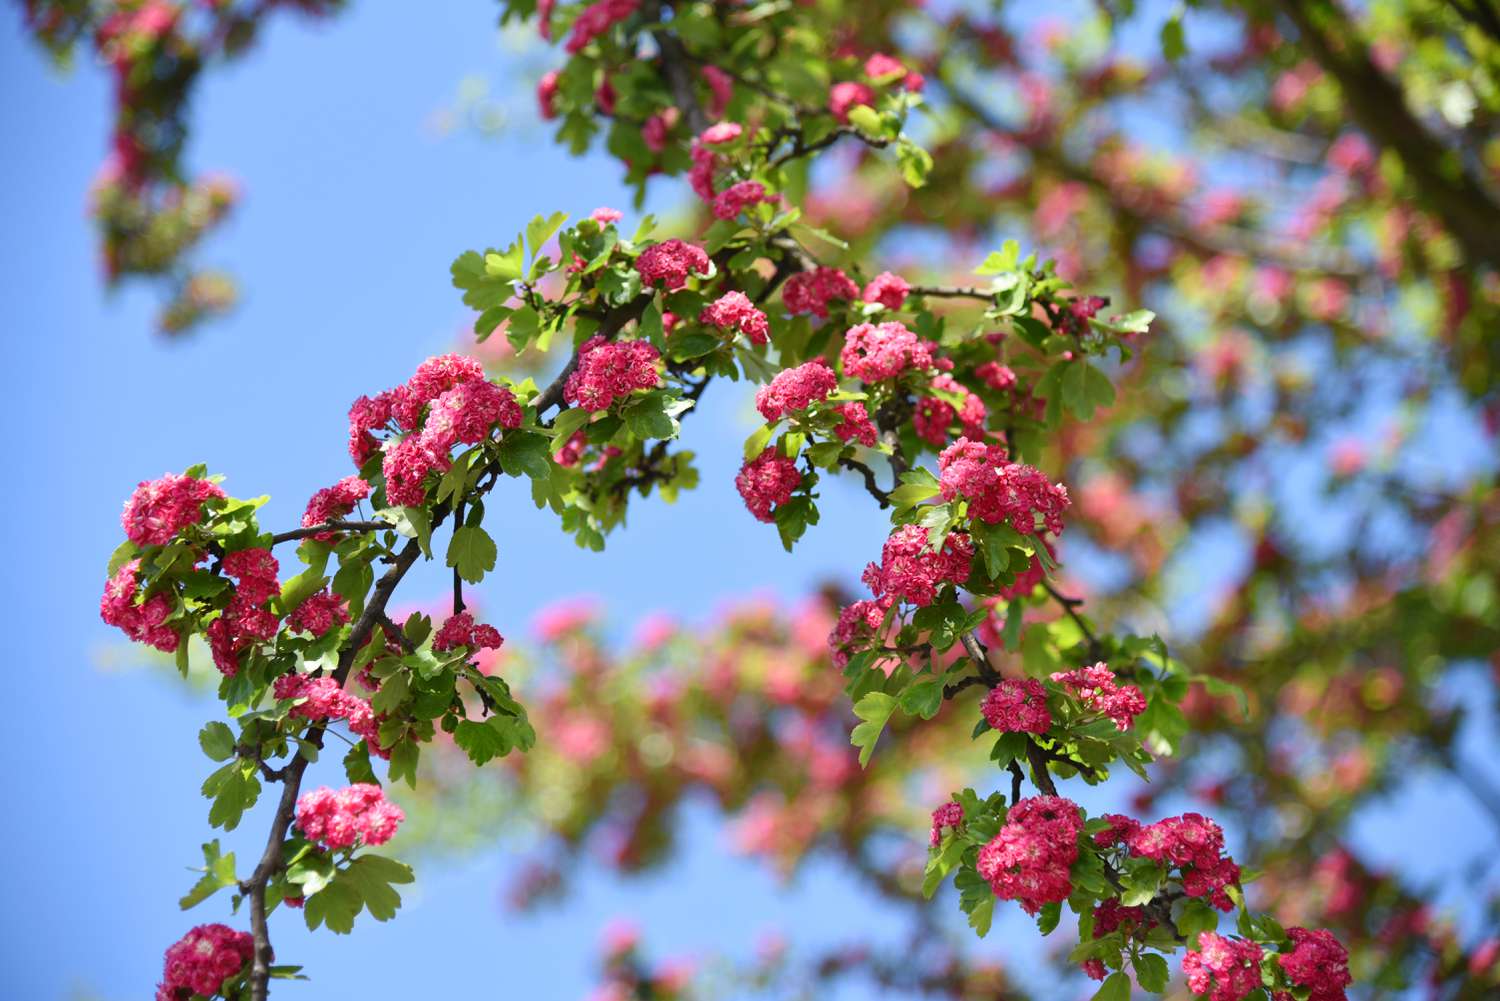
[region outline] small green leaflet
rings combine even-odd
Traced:
[[[233,852],[220,856],[220,842],[216,839],[202,846],[205,864],[202,878],[179,901],[180,909],[187,910],[201,902],[222,888],[236,885],[238,881],[235,870],[235,857]]]
[[[468,583],[479,583],[483,578],[485,573],[495,569],[498,548],[486,531],[480,525],[464,525],[454,531],[448,548],[446,560],[447,565],[456,569],[460,577]]]
[[[874,747],[897,704],[896,699],[887,694],[879,692],[871,692],[860,699],[853,707],[855,715],[863,721],[854,728],[851,735],[851,744],[860,748],[859,762],[862,767],[866,766]]]
[[[221,762],[229,759],[235,753],[235,742],[233,733],[229,726],[219,721],[212,721],[204,726],[199,735],[199,743],[205,754],[212,760]]]

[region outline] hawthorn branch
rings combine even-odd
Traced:
[[[865,489],[875,498],[882,510],[890,506],[890,494],[878,486],[874,471],[864,462],[849,457],[840,457],[839,464],[844,467],[860,473],[864,480]]]
[[[272,535],[272,546],[309,537],[314,535],[333,532],[373,532],[394,528],[389,522],[375,520],[367,521],[344,521],[337,520],[314,526],[304,527]]]
[[[1084,599],[1065,596],[1044,578],[1041,583],[1044,590],[1059,604],[1078,627],[1083,635],[1088,646],[1090,657],[1095,660],[1102,659],[1103,647],[1096,635],[1077,609],[1084,604]]]

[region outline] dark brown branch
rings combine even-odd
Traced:
[[[298,540],[315,535],[330,532],[371,532],[389,529],[393,527],[390,523],[382,521],[331,521],[323,524],[291,530],[273,535],[272,546],[291,541]]]
[[[1089,656],[1096,660],[1102,658],[1103,647],[1087,622],[1077,610],[1084,603],[1083,599],[1065,596],[1044,578],[1041,583],[1043,588],[1063,609],[1079,628],[1089,648]]]
[[[882,509],[890,506],[890,494],[878,486],[874,472],[867,464],[853,458],[841,457],[839,461],[840,465],[846,468],[860,473],[863,477],[866,490],[875,498]]]

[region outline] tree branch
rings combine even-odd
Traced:
[[[331,532],[372,532],[394,528],[390,523],[382,521],[331,521],[320,525],[306,527],[275,534],[272,538],[272,546],[291,541],[298,540],[315,535]]]

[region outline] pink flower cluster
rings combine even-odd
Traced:
[[[1262,955],[1262,948],[1253,941],[1226,938],[1215,933],[1206,931],[1199,934],[1197,951],[1189,951],[1184,955],[1182,963],[1189,989],[1197,994],[1207,996],[1213,1001],[1238,1001],[1261,986],[1260,962]]]
[[[382,465],[387,500],[393,504],[416,506],[425,500],[424,480],[428,473],[448,469],[451,449],[458,443],[479,443],[496,427],[518,428],[524,415],[511,390],[492,384],[485,376],[481,363],[472,357],[449,354],[426,359],[406,384],[373,397],[361,397],[350,407],[350,455],[361,466],[381,448],[373,433],[393,423],[407,435],[386,452]]]
[[[900,276],[887,271],[880,274],[865,286],[862,297],[865,302],[873,303],[877,302],[892,311],[900,309],[910,291],[910,284]]]
[[[833,84],[829,91],[829,110],[839,122],[847,124],[849,110],[856,105],[872,106],[876,98],[873,89],[864,83],[849,81],[844,81]]]
[[[266,642],[273,639],[279,626],[279,617],[265,605],[280,592],[278,562],[269,549],[253,548],[230,553],[223,558],[222,569],[226,575],[238,579],[233,595],[226,608],[205,629],[215,664],[227,676],[233,676],[238,671],[240,655],[257,642]]]
[[[911,524],[895,529],[883,545],[881,563],[869,563],[861,578],[877,597],[888,597],[920,606],[930,605],[936,599],[937,591],[945,582],[960,583],[969,577],[974,549],[969,536],[961,532],[949,533],[940,552],[930,549],[928,530],[921,525]]]
[[[1348,967],[1348,952],[1333,934],[1326,930],[1310,930],[1300,927],[1287,928],[1287,934],[1293,944],[1293,948],[1280,954],[1276,959],[1290,980],[1311,990],[1308,1001],[1344,1001],[1347,987],[1353,982]],[[1288,992],[1276,992],[1275,1001],[1291,998]]]
[[[894,600],[890,597],[856,601],[842,608],[834,628],[829,634],[828,643],[832,661],[836,667],[842,668],[848,663],[851,648],[877,635]]]
[[[644,248],[636,259],[635,266],[645,287],[654,287],[660,281],[667,291],[681,290],[690,274],[705,275],[710,274],[710,263],[707,253],[701,248],[678,239],[672,239]]]
[[[932,347],[898,321],[890,321],[878,324],[861,323],[847,332],[841,355],[841,363],[845,375],[871,383],[894,379],[906,371],[930,369],[933,365]]]
[[[349,623],[347,604],[344,599],[328,590],[324,589],[303,600],[287,617],[287,625],[291,630],[311,633],[314,637],[321,637],[334,628]]]
[[[560,73],[556,70],[548,70],[538,81],[536,92],[536,98],[540,117],[545,120],[551,120],[557,116],[556,97],[559,86]]]
[[[505,641],[495,627],[487,624],[476,624],[471,614],[464,610],[449,617],[433,638],[432,649],[437,652],[444,652],[460,647],[465,647],[476,651],[482,649],[500,649]]]
[[[1127,731],[1133,723],[1134,718],[1146,709],[1146,701],[1140,689],[1133,685],[1119,686],[1115,675],[1103,661],[1092,666],[1051,674],[1051,680],[1064,686],[1087,708],[1111,719],[1119,731]]]
[[[1017,383],[1017,377],[1013,370],[997,361],[990,361],[982,364],[975,369],[975,375],[992,389],[1003,392],[1013,389]]]
[[[781,371],[768,384],[757,391],[755,399],[756,408],[767,421],[777,421],[791,412],[804,410],[813,403],[822,400],[838,389],[838,377],[822,358],[817,358],[799,366]]]
[[[1223,855],[1224,841],[1222,828],[1215,822],[1196,813],[1188,813],[1143,826],[1131,818],[1115,814],[1105,815],[1112,827],[1095,835],[1096,845],[1123,843],[1131,854],[1179,867],[1184,891],[1191,897],[1206,897],[1213,906],[1224,912],[1232,910],[1234,905],[1224,888],[1239,881],[1241,868],[1228,856]]]
[[[931,388],[958,395],[961,401],[958,407],[946,400],[936,396],[923,396],[918,400],[912,421],[918,437],[935,446],[941,447],[947,443],[949,429],[956,419],[962,426],[963,434],[972,439],[982,439],[985,433],[984,424],[987,414],[983,401],[946,372],[932,378]]]
[[[735,183],[716,195],[713,200],[712,211],[716,218],[722,220],[736,219],[747,207],[764,202],[769,202],[773,200],[762,183],[750,179]]]
[[[141,481],[126,503],[122,518],[122,525],[128,538],[138,546],[164,545],[183,529],[202,520],[202,504],[211,499],[222,499],[226,495],[216,484],[208,480],[180,474],[168,473],[155,481]]]
[[[577,54],[596,38],[608,32],[610,28],[635,13],[639,5],[638,0],[598,0],[580,13],[574,22],[564,49],[570,54]]]
[[[1009,462],[1005,448],[962,437],[940,454],[939,461],[941,492],[946,501],[961,496],[969,500],[969,515],[992,524],[1007,520],[1015,531],[1028,535],[1037,533],[1036,520],[1039,516],[1046,530],[1058,535],[1063,528],[1061,515],[1070,504],[1066,488],[1048,481],[1042,473],[1028,465]]]
[[[100,616],[106,624],[120,629],[133,641],[144,643],[164,652],[175,652],[180,642],[180,635],[164,621],[172,614],[173,604],[166,592],[158,592],[141,604],[137,604],[135,599],[139,585],[140,560],[133,560],[121,566],[106,583],[100,605]]]
[[[211,996],[218,994],[225,980],[240,973],[254,956],[254,941],[252,935],[217,923],[196,926],[166,950],[163,978],[156,991],[156,1001],[186,1001],[194,995]]]
[[[743,292],[729,291],[703,309],[699,317],[699,322],[726,331],[738,330],[754,344],[766,344],[768,339],[768,319]]]
[[[1109,302],[1105,298],[1094,296],[1086,296],[1074,300],[1059,314],[1057,328],[1060,333],[1070,333],[1081,336],[1088,328],[1088,321]]]
[[[357,845],[374,846],[388,842],[405,816],[400,807],[388,801],[378,785],[359,783],[337,791],[323,787],[304,794],[297,801],[295,812],[297,826],[308,839],[319,843],[329,850],[350,848]]]
[[[1045,734],[1054,722],[1046,704],[1046,690],[1040,681],[1031,678],[1021,679],[1006,678],[989,691],[981,705],[981,713],[990,726],[997,731]]]
[[[747,508],[757,520],[768,523],[773,522],[773,508],[789,501],[803,478],[794,461],[781,455],[772,447],[766,449],[756,458],[745,463],[736,477],[736,486]]]
[[[828,303],[835,300],[850,301],[858,299],[860,295],[859,288],[842,270],[826,267],[819,267],[812,270],[799,273],[788,278],[783,287],[782,298],[786,309],[793,315],[810,314],[825,319],[829,316]]]
[[[657,366],[660,354],[648,340],[612,342],[597,334],[579,348],[577,366],[565,383],[563,396],[568,403],[593,411],[603,411],[635,390],[655,388],[661,382]]]
[[[1008,813],[1004,827],[979,853],[977,867],[979,875],[987,880],[998,897],[1018,901],[1027,913],[1036,914],[1044,904],[1065,900],[1071,891],[1069,868],[1078,856],[1077,837],[1084,824],[1076,804],[1065,798],[1054,796],[1038,796],[1019,801]]]
[[[291,715],[305,718],[312,721],[343,719],[353,734],[364,739],[369,750],[382,758],[390,758],[390,750],[382,747],[378,734],[380,724],[384,718],[375,714],[369,702],[341,688],[335,679],[326,676],[313,678],[307,675],[293,673],[277,678],[273,686],[273,695],[280,700],[305,700],[291,709]]]
[[[369,484],[357,476],[352,475],[343,478],[331,487],[319,488],[308,502],[301,523],[305,529],[339,520],[350,514],[358,503],[368,497],[370,492]],[[324,543],[335,538],[335,532],[322,532],[310,537]]]
[[[874,446],[878,438],[878,429],[871,420],[864,403],[856,400],[841,405],[834,410],[840,416],[840,423],[834,427],[835,434],[843,441],[855,440],[868,447]]]
[[[932,824],[930,838],[930,846],[935,847],[941,843],[942,831],[946,828],[957,829],[964,819],[964,810],[960,804],[951,801],[941,805],[933,811],[931,820]]]

